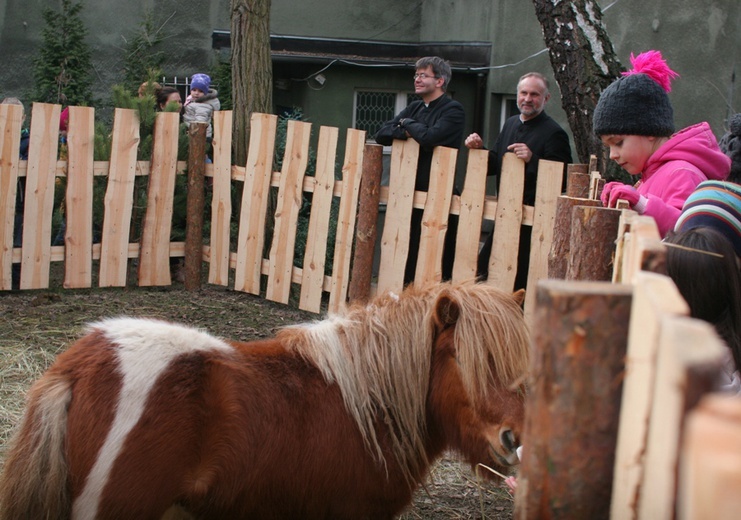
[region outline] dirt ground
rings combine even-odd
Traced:
[[[188,292],[181,287],[116,289],[31,291],[23,293],[0,293],[0,460],[4,457],[5,444],[21,413],[25,393],[29,386],[53,361],[55,356],[81,335],[86,323],[107,317],[124,315],[161,318],[181,322],[203,328],[221,337],[248,340],[270,337],[278,327],[302,321],[314,320],[319,317],[284,305],[271,303],[254,296],[219,287],[205,285],[199,292]],[[468,465],[459,463],[451,453],[435,465],[425,486],[417,492],[412,506],[402,515],[401,519],[491,519],[502,520],[512,518],[513,500],[501,484],[477,477]]]

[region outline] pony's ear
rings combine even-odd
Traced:
[[[518,305],[522,306],[523,303],[525,299],[525,289],[519,289],[512,294],[513,298]]]
[[[448,293],[444,292],[439,296],[435,305],[434,316],[435,324],[439,330],[444,330],[456,324],[460,315],[460,308],[458,304]]]

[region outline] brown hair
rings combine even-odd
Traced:
[[[174,87],[161,87],[155,91],[156,107],[160,111],[164,110],[167,104],[169,96],[173,93],[180,92]]]
[[[719,335],[727,344],[732,351],[737,371],[741,369],[741,274],[733,245],[719,232],[709,227],[697,227],[668,237],[665,241],[682,247],[667,247],[667,272],[690,307],[691,316],[708,322],[714,325]]]

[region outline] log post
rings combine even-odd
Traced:
[[[612,276],[619,222],[621,211],[613,209],[598,207],[577,206],[573,208],[569,248],[569,253],[565,279],[574,280],[610,281]]]
[[[548,278],[565,279],[570,252],[570,239],[571,235],[573,210],[575,206],[600,206],[600,202],[595,200],[565,196],[558,196],[554,228],[554,236],[548,260]]]
[[[363,164],[355,238],[355,245],[349,289],[349,301],[365,301],[369,298],[372,276],[374,252],[377,236],[377,226],[380,195],[380,186],[383,166],[382,165],[383,149],[382,145],[366,144],[364,149]]]
[[[187,193],[186,230],[184,269],[185,276],[184,287],[188,291],[200,290],[203,251],[203,226],[205,201],[204,182],[206,151],[206,134],[208,125],[204,123],[191,123],[188,130],[189,142]]]
[[[537,285],[537,301],[534,320],[539,325],[533,331],[533,352],[530,367],[530,390],[526,402],[526,413],[523,437],[523,459],[515,501],[515,518],[519,520],[556,518],[567,519],[609,519],[615,448],[622,387],[621,378],[624,367],[632,293],[631,286],[595,282],[585,283],[544,280]]]
[[[589,195],[590,176],[587,164],[569,164],[567,167],[567,180],[566,197],[587,199]]]

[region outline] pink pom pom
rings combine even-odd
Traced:
[[[666,62],[662,57],[660,51],[651,50],[635,56],[631,52],[630,60],[633,67],[631,70],[621,73],[625,76],[636,74],[646,74],[655,81],[667,92],[671,92],[671,80],[679,75],[674,71],[669,68]]]

